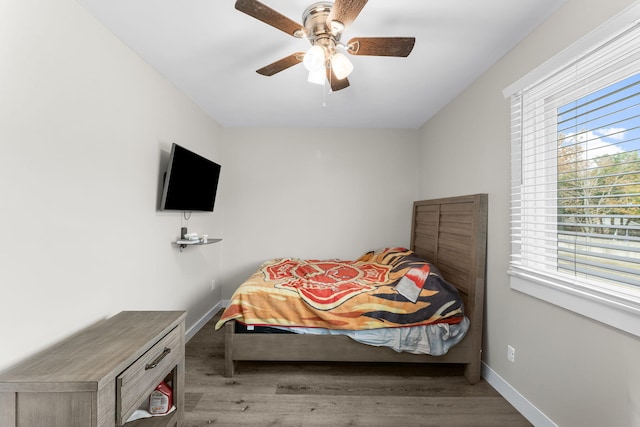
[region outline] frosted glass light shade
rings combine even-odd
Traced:
[[[314,71],[319,69],[324,68],[325,58],[324,49],[316,44],[310,48],[305,54],[303,60],[303,64],[308,71]]]
[[[336,52],[331,59],[331,65],[336,77],[341,80],[347,77],[354,69],[353,65],[345,55],[339,52]]]
[[[308,81],[308,82],[320,85],[324,85],[326,78],[326,72],[324,67],[321,68],[316,70],[314,70],[309,72]]]

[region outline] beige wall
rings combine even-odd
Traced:
[[[509,104],[502,94],[503,89],[632,3],[628,0],[569,0],[564,6],[421,129],[421,198],[480,192],[489,193],[488,281],[485,349],[483,359],[490,368],[503,378],[535,406],[560,426],[640,426],[640,339],[512,290],[506,273],[510,254],[509,235]],[[508,362],[506,356],[508,343],[516,348],[516,363]]]
[[[178,213],[156,212],[159,180],[173,141],[214,159],[221,158],[222,128],[126,47],[73,0],[0,0],[0,234],[4,243],[0,244],[0,325],[0,370],[52,343],[100,319],[126,309],[189,309],[187,324],[193,324],[219,300],[219,293],[211,292],[209,281],[219,275],[221,266],[221,246],[189,248],[182,254],[172,244],[184,222]],[[193,214],[189,228],[213,236],[222,235],[222,199],[214,214]]]
[[[418,171],[418,130],[363,129],[225,129],[224,133],[225,207],[224,281],[226,298],[265,260],[280,257],[355,259],[367,251],[386,246],[409,246],[411,207],[417,193]]]

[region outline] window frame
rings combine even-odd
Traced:
[[[592,283],[581,280],[579,285],[573,280],[563,278],[562,275],[550,274],[521,267],[510,263],[509,274],[511,288],[518,291],[608,325],[636,336],[640,337],[640,292],[630,292],[602,283]],[[509,98],[552,74],[578,58],[586,55],[599,48],[609,40],[639,24],[640,4],[636,3],[622,12],[510,86],[503,91],[505,98]],[[518,159],[519,153],[515,153],[512,146],[512,180],[516,181],[515,188],[522,185],[521,168],[514,160]],[[512,240],[512,254],[519,253],[518,243]],[[511,121],[523,121],[522,117],[512,117]],[[521,205],[516,205],[512,204],[512,209],[519,209]],[[552,150],[553,156],[557,156],[557,150]],[[537,108],[549,108],[540,104]]]

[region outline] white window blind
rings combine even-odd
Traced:
[[[543,79],[511,96],[512,174],[511,229],[512,254],[510,273],[588,292],[598,298],[603,295],[617,301],[631,301],[640,305],[640,30],[635,27],[606,42]]]

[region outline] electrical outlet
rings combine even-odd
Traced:
[[[507,357],[510,362],[515,362],[515,348],[510,345],[508,345],[507,348]]]
[[[211,281],[211,291],[214,291],[216,287],[216,281],[217,280],[213,279]]]

